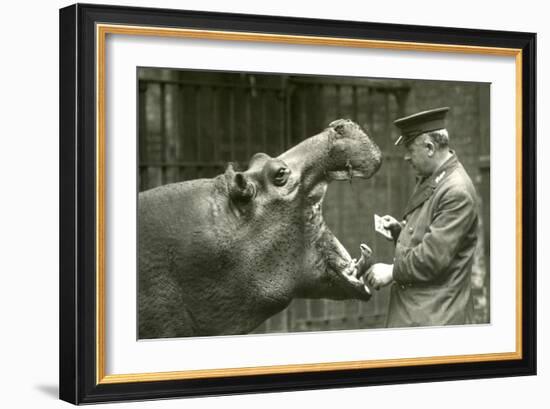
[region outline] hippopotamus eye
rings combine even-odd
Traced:
[[[273,180],[274,184],[278,186],[283,186],[287,182],[290,171],[288,168],[282,167],[275,172]]]

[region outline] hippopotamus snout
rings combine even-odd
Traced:
[[[330,141],[331,149],[327,172],[332,179],[337,180],[347,180],[354,177],[369,178],[380,168],[382,161],[382,155],[379,148],[358,125],[350,120],[342,119],[331,122],[329,126],[329,133],[328,137]]]
[[[340,119],[330,123],[329,127],[322,132],[301,142],[301,143],[279,156],[291,169],[300,173],[304,187],[313,187],[323,180],[327,182],[334,180],[349,180],[355,177],[364,178],[370,178],[380,168],[382,161],[382,155],[380,149],[372,139],[353,121],[346,119]]]

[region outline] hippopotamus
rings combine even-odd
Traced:
[[[248,334],[268,318],[284,309],[295,298],[355,299],[368,301],[372,293],[361,277],[372,263],[370,249],[365,244],[361,245],[361,257],[358,261],[353,258],[325,224],[322,213],[323,199],[330,181],[372,177],[380,167],[382,158],[380,149],[357,124],[349,120],[336,120],[321,132],[303,141],[275,158],[263,153],[253,154],[246,171],[239,171],[230,163],[224,173],[211,179],[199,179],[165,185],[140,193],[138,200],[139,317],[138,334],[139,339],[153,338]]]

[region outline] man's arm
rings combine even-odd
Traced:
[[[431,224],[421,243],[414,247],[407,250],[394,260],[393,279],[401,283],[430,282],[446,271],[456,254],[466,235],[477,220],[476,206],[473,198],[465,191],[454,189],[445,193],[441,199]]]

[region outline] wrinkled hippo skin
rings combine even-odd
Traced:
[[[329,182],[333,180],[348,180],[353,177],[370,178],[381,165],[381,151],[358,125],[348,120],[336,120],[322,132],[305,140],[276,158],[260,153],[251,158],[248,170],[239,173],[229,164],[225,173],[211,179],[201,179],[166,185],[139,194],[139,251],[139,338],[198,336],[248,333],[268,318],[285,308],[294,297],[369,300],[370,292],[359,277],[370,265],[370,250],[361,249],[362,258],[356,263],[324,223],[321,206]]]

